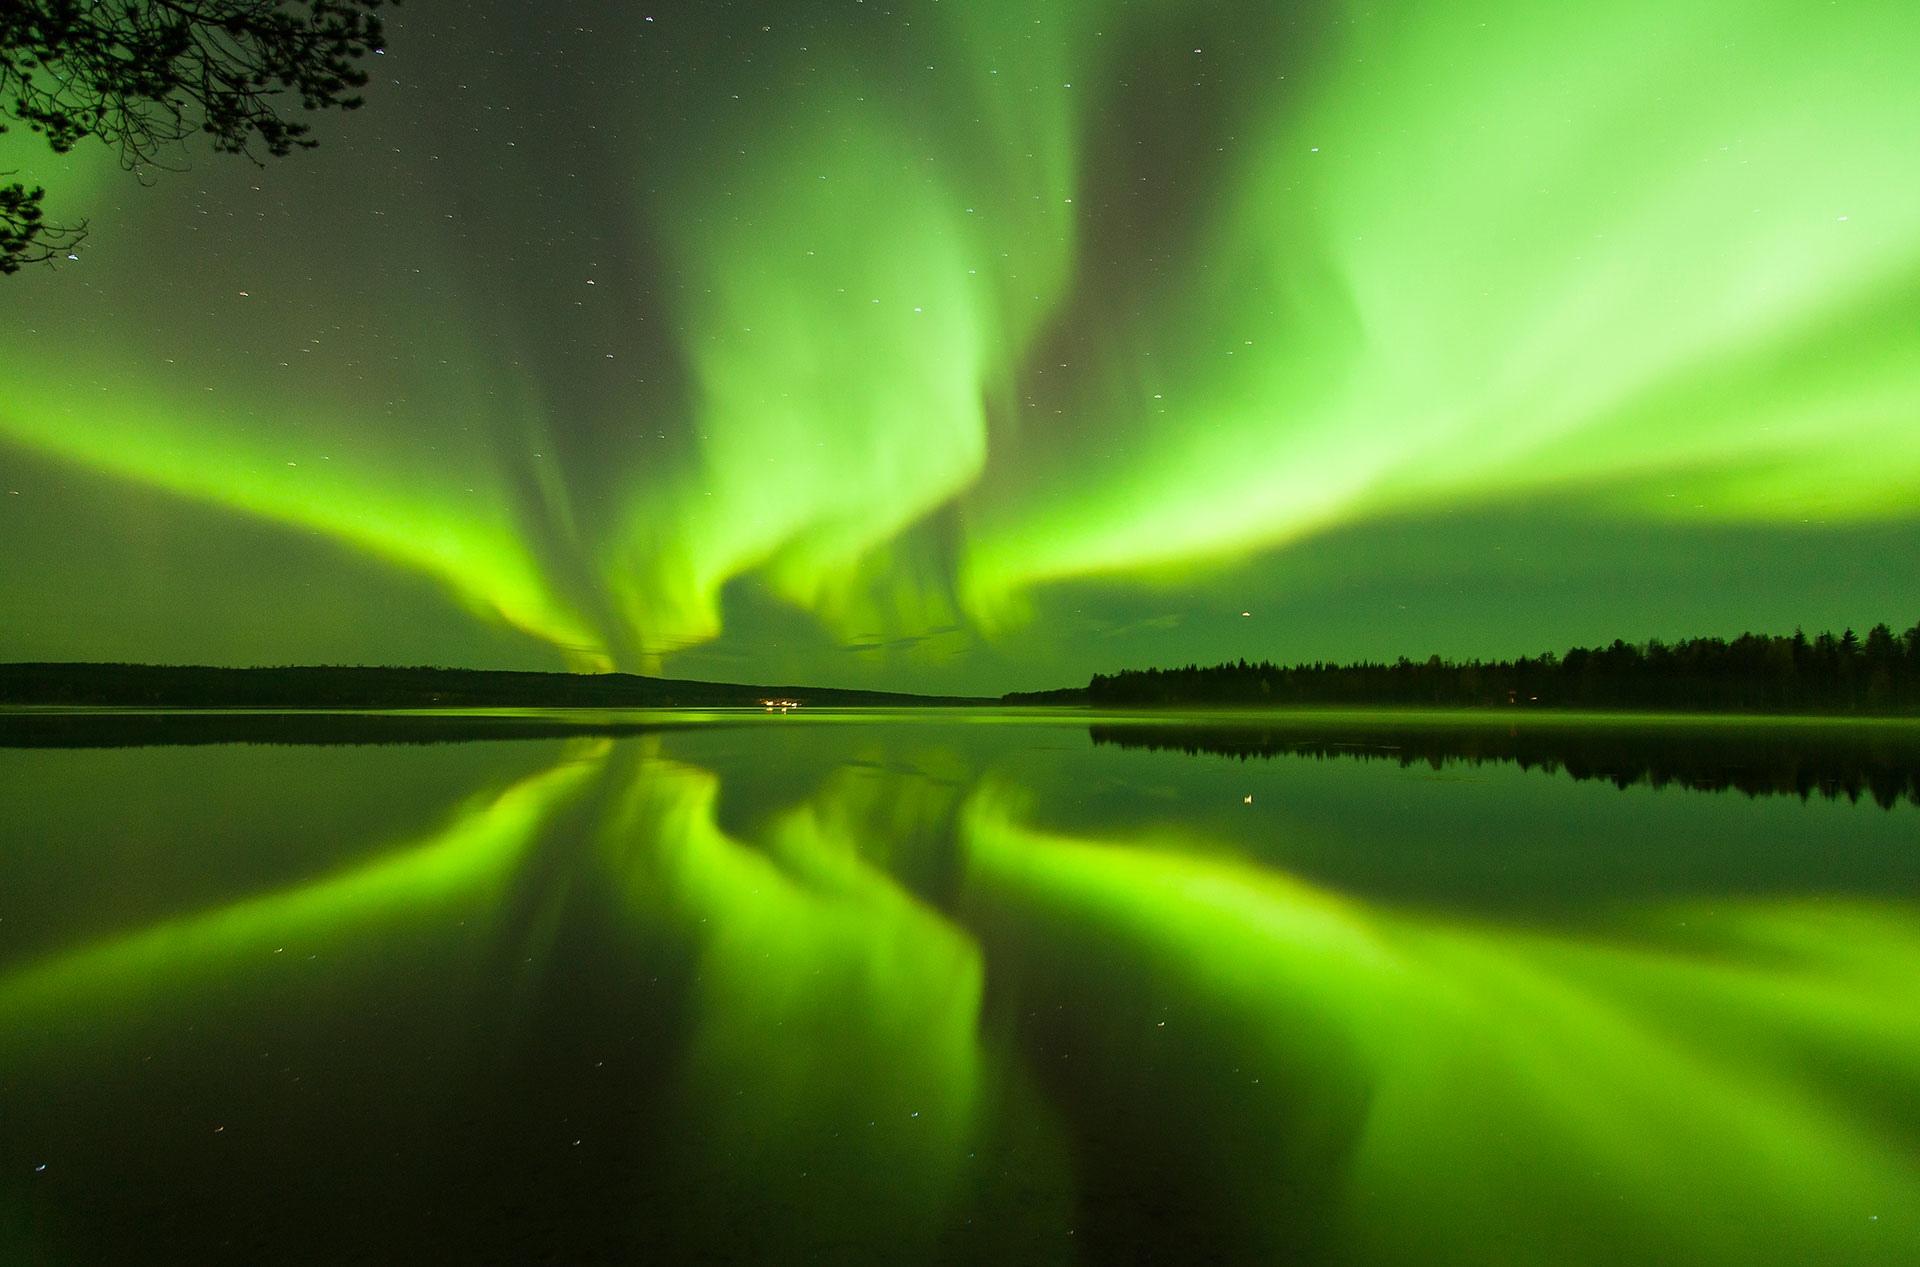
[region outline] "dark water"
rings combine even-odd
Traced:
[[[1103,719],[976,712],[858,717],[673,715],[321,719],[0,717],[0,1263],[598,1262],[1607,1264],[1913,1264],[1920,1244],[1920,725],[1304,717]]]

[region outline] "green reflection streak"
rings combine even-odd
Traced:
[[[1357,1077],[1367,1086],[1367,1110],[1355,1123],[1336,1236],[1356,1261],[1617,1262],[1907,1262],[1920,1248],[1913,1221],[1920,1171],[1913,1159],[1920,1017],[1910,985],[1920,961],[1920,924],[1909,909],[1840,902],[1723,902],[1645,916],[1615,937],[1550,935],[1373,910],[1233,860],[1195,856],[1184,841],[1091,842],[1021,828],[1005,795],[987,789],[971,809],[967,829],[970,886],[984,908],[1078,934],[1094,991],[1107,948],[1127,947],[1162,965],[1172,991],[1243,1027],[1246,1046],[1266,1054],[1259,1072],[1293,1082],[1294,1104],[1339,1106]],[[1247,1091],[1209,1069],[1224,1103],[1246,1103]]]
[[[679,1090],[686,1199],[710,1224],[747,1243],[772,1236],[783,1246],[836,1243],[848,1235],[843,1210],[862,1209],[862,1232],[881,1244],[930,1239],[940,1232],[974,1131],[981,1076],[977,1036],[983,965],[971,941],[865,861],[830,809],[804,805],[771,824],[756,846],[728,837],[713,820],[719,779],[707,772],[655,757],[642,764],[606,835],[608,854],[627,904],[641,927],[666,928],[695,946],[697,985]]]
[[[561,764],[467,803],[433,836],[371,864],[291,889],[259,896],[47,957],[0,977],[0,1025],[38,1033],[138,1015],[151,1008],[176,1005],[183,991],[245,975],[271,979],[312,955],[326,954],[330,961],[381,955],[387,947],[382,935],[402,928],[438,925],[463,912],[481,928],[518,861],[559,807],[578,795],[600,770],[607,744],[598,741],[575,748]]]

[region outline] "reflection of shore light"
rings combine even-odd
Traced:
[[[789,699],[762,699],[761,702],[766,711],[777,711],[786,712],[801,707],[801,701]]]

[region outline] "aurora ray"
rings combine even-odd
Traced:
[[[1920,483],[1920,380],[1909,352],[1920,315],[1920,180],[1905,157],[1920,123],[1920,19],[1903,3],[1628,3],[1593,12],[1527,4],[1245,7],[1200,1],[773,6],[492,14],[427,0],[398,15],[366,112],[325,123],[320,151],[262,171],[205,161],[141,188],[97,151],[55,161],[9,134],[3,163],[51,186],[58,216],[93,220],[93,247],[65,269],[12,279],[0,333],[0,524],[11,540],[0,648],[45,646],[74,609],[69,592],[116,583],[47,522],[89,519],[61,472],[173,499],[149,535],[156,556],[181,552],[206,507],[256,534],[220,612],[157,595],[126,603],[107,642],[132,659],[164,632],[185,658],[271,659],[271,636],[248,637],[249,601],[307,534],[445,593],[427,642],[468,647],[474,621],[516,631],[503,662],[698,672],[756,659],[817,680],[984,689],[1100,669],[1144,621],[1184,626],[1174,652],[1269,651],[1328,584],[1301,577],[1317,550],[1357,533],[1371,542],[1346,581],[1398,598],[1440,569],[1450,583],[1395,632],[1414,649],[1480,632],[1514,579],[1485,544],[1503,518],[1544,506],[1555,571],[1634,577],[1640,540],[1688,580],[1615,612],[1619,634],[1673,633],[1676,620],[1898,621]],[[1891,531],[1898,555],[1854,577],[1844,613],[1814,577],[1783,581],[1765,613],[1700,550],[1737,531],[1757,568],[1787,576],[1808,549],[1870,550]],[[314,609],[367,611],[337,658],[392,658],[365,570],[305,561]],[[1570,638],[1586,615],[1561,593],[1502,636]],[[1203,623],[1227,606],[1276,612],[1259,636]]]

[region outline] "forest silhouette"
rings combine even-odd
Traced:
[[[1096,707],[1359,705],[1419,707],[1506,707],[1793,713],[1894,714],[1920,712],[1920,623],[1898,636],[1883,622],[1862,639],[1850,628],[1838,636],[1743,634],[1732,640],[1706,637],[1632,644],[1617,640],[1608,646],[1506,660],[1454,662],[1435,655],[1424,661],[1277,664],[1268,661],[1094,674],[1083,697]]]

